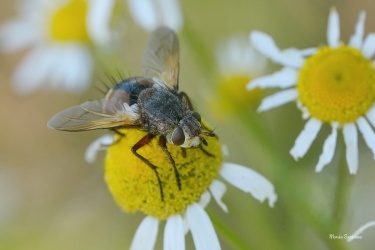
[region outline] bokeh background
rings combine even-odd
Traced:
[[[125,42],[121,46],[121,53],[111,72],[96,72],[93,82],[87,90],[81,94],[53,91],[39,91],[27,96],[18,96],[10,85],[12,73],[27,51],[9,54],[0,53],[0,115],[1,119],[0,142],[0,249],[18,250],[73,249],[127,249],[138,225],[143,218],[142,214],[129,215],[122,212],[113,200],[103,179],[103,167],[104,151],[94,165],[86,163],[83,156],[88,145],[106,131],[75,133],[58,132],[47,128],[46,123],[57,112],[69,106],[103,97],[96,87],[101,87],[106,74],[120,71],[125,74],[136,75],[141,72],[140,63],[142,54],[148,38],[148,33],[135,24],[129,13],[124,13],[123,17]],[[288,153],[304,124],[295,105],[291,104],[260,114],[256,114],[256,102],[251,112],[257,126],[265,128],[271,141],[261,143],[256,130],[246,124],[241,117],[223,117],[215,113],[209,101],[216,96],[217,86],[213,78],[207,75],[203,66],[190,43],[182,36],[180,40],[181,56],[180,87],[190,95],[200,112],[214,127],[222,142],[228,146],[230,154],[225,160],[248,166],[264,175],[273,182],[279,197],[274,209],[231,187],[223,198],[230,212],[224,214],[213,201],[209,206],[210,211],[247,244],[248,249],[372,249],[375,244],[375,229],[370,229],[362,234],[363,239],[346,244],[345,240],[328,240],[329,234],[351,233],[366,222],[375,219],[375,201],[374,188],[375,170],[371,152],[364,143],[363,138],[359,139],[360,161],[358,174],[349,178],[352,183],[351,188],[345,189],[348,199],[341,231],[325,227],[324,218],[332,216],[332,208],[339,173],[340,155],[336,155],[333,162],[318,174],[313,171],[320,154],[324,140],[330,131],[327,127],[320,134],[305,157],[296,163]],[[181,3],[186,24],[199,40],[199,47],[214,58],[215,46],[228,37],[240,34],[247,35],[252,29],[260,30],[271,34],[281,48],[296,47],[300,48],[315,47],[326,43],[327,18],[331,7],[335,5],[340,15],[342,40],[347,41],[352,33],[360,10],[367,11],[366,32],[375,32],[375,2],[370,0],[355,1],[351,0],[336,1],[322,0],[256,0],[214,1],[182,0]],[[0,0],[0,24],[16,15],[15,5],[13,1]],[[234,245],[223,236],[217,228],[223,249],[235,249]],[[271,155],[263,147],[270,144],[277,154]],[[157,249],[162,248],[162,230],[160,228]],[[188,239],[187,248],[193,249],[192,240]],[[211,67],[216,67],[214,60]]]

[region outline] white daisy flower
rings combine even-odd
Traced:
[[[171,164],[158,144],[158,140],[154,140],[142,149],[142,154],[155,164],[163,187],[159,186],[154,172],[134,155],[130,149],[146,133],[138,130],[123,130],[124,137],[112,137],[112,145],[108,147],[105,168],[105,179],[114,198],[120,207],[127,212],[141,211],[146,215],[136,231],[130,249],[137,250],[153,249],[156,242],[160,222],[166,221],[164,232],[164,249],[185,249],[185,235],[190,232],[192,236],[196,249],[220,249],[220,243],[210,219],[204,209],[212,197],[223,210],[228,213],[228,207],[221,201],[226,189],[226,185],[216,178],[220,175],[227,182],[262,202],[268,199],[269,206],[273,207],[277,199],[273,186],[268,180],[258,173],[246,167],[231,163],[221,163],[221,147],[216,138],[207,138],[208,146],[204,146],[206,151],[198,149],[186,149],[186,155],[183,156],[180,146],[168,145],[169,150],[176,164],[180,178],[181,189],[176,183],[176,178]],[[93,142],[86,152],[90,160],[94,159],[98,151],[109,143],[109,137],[106,135]],[[160,187],[163,191],[161,198]],[[208,155],[207,152],[214,155]]]
[[[239,36],[234,36],[223,42],[219,44],[216,50],[216,53],[218,65],[221,74],[231,76],[235,75],[253,77],[258,76],[265,73],[267,66],[267,58],[262,54],[258,52],[247,38],[243,36],[237,35]]]
[[[290,154],[297,160],[305,155],[324,123],[331,124],[332,131],[325,141],[323,147],[323,151],[316,166],[316,171],[320,172],[333,159],[336,143],[338,130],[342,130],[346,147],[346,157],[350,174],[356,174],[358,167],[358,129],[369,147],[375,155],[375,135],[374,131],[375,123],[375,72],[372,60],[375,53],[375,33],[370,33],[364,39],[364,32],[365,12],[361,12],[353,34],[347,44],[342,43],[340,39],[339,16],[336,10],[332,8],[329,15],[327,37],[328,45],[320,47],[301,50],[294,48],[280,50],[270,36],[258,31],[251,32],[250,39],[258,50],[275,62],[284,66],[281,70],[269,75],[255,79],[248,84],[248,90],[256,87],[265,88],[278,87],[284,90],[263,99],[258,111],[264,111],[294,101],[302,112],[303,118],[307,119],[306,125],[297,138]]]
[[[176,31],[177,32],[182,28],[183,24],[183,20],[182,13],[180,5],[179,0],[128,0],[128,7],[131,14],[138,25],[149,31],[153,31],[160,26],[166,26]]]
[[[0,28],[0,50],[11,52],[30,47],[31,51],[21,63],[14,74],[13,79],[13,86],[19,94],[28,94],[42,87],[47,88],[60,89],[77,92],[84,90],[91,81],[94,66],[92,53],[93,45],[107,45],[111,36],[109,25],[115,0],[58,0],[54,1],[42,0],[19,1],[19,13],[17,17],[3,24]]]
[[[223,118],[234,115],[243,115],[237,113],[248,112],[249,106],[254,106],[254,104],[258,104],[261,99],[262,92],[259,88],[252,91],[243,91],[243,90],[249,81],[254,78],[264,74],[267,68],[267,58],[256,50],[251,44],[246,36],[234,36],[229,39],[219,44],[216,50],[216,54],[220,77],[215,88],[212,99],[210,103],[211,108],[218,117]]]

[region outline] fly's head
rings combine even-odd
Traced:
[[[185,148],[194,148],[199,146],[201,142],[206,145],[207,144],[206,140],[202,137],[203,135],[208,136],[216,136],[211,132],[207,132],[202,130],[201,117],[199,113],[191,110],[188,114],[183,117],[175,128],[167,134],[166,138],[169,143]]]

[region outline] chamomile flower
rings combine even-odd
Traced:
[[[364,38],[364,32],[365,12],[361,12],[353,34],[347,44],[340,41],[339,15],[333,7],[329,13],[327,37],[328,45],[310,49],[300,50],[293,48],[281,50],[277,47],[271,37],[259,31],[251,32],[250,39],[258,50],[275,62],[284,66],[281,70],[272,74],[255,79],[248,84],[248,90],[256,87],[265,88],[278,87],[284,90],[263,99],[258,111],[264,111],[296,100],[298,107],[307,121],[304,128],[297,138],[290,153],[296,160],[303,157],[315,139],[323,124],[330,124],[332,131],[325,141],[323,147],[323,151],[316,166],[316,171],[320,172],[333,159],[338,133],[341,129],[346,146],[346,158],[350,174],[356,174],[358,167],[358,131],[361,133],[368,147],[375,153],[375,135],[374,131],[375,123],[375,72],[373,63],[371,59],[375,53],[375,34],[371,33]]]
[[[103,46],[109,43],[111,36],[109,25],[111,19],[114,0],[57,0],[53,1],[43,0],[25,0],[19,2],[19,13],[17,17],[3,24],[0,29],[0,48],[4,51],[11,52],[30,47],[32,49],[16,70],[13,77],[13,86],[19,94],[28,94],[41,87],[59,89],[78,92],[84,90],[91,81],[94,65],[92,52],[95,46]]]
[[[204,150],[199,148],[186,150],[185,156],[180,147],[168,144],[168,150],[175,162],[181,180],[181,189],[177,186],[175,173],[169,160],[159,145],[157,139],[153,140],[147,145],[141,148],[137,152],[146,157],[155,165],[162,184],[163,198],[161,196],[157,178],[153,170],[145,164],[130,151],[131,147],[143,137],[146,132],[133,129],[121,131],[125,136],[115,135],[110,143],[110,137],[106,135],[96,140],[88,149],[86,155],[90,161],[94,160],[98,150],[108,147],[105,162],[105,179],[110,191],[118,205],[127,213],[133,213],[139,211],[146,215],[136,232],[131,245],[131,249],[154,249],[160,223],[165,221],[164,238],[164,249],[185,249],[185,235],[191,232],[196,249],[220,249],[220,243],[210,219],[204,209],[209,202],[212,196],[219,206],[227,213],[228,209],[221,199],[227,189],[223,182],[216,179],[219,175],[225,180],[234,186],[252,195],[261,202],[267,199],[271,208],[277,199],[273,185],[266,179],[256,172],[243,166],[231,163],[222,163],[221,146],[216,138],[206,138],[209,146],[204,146]]]
[[[179,0],[128,0],[128,7],[131,14],[138,25],[149,31],[153,31],[160,26],[167,26],[175,31],[179,31],[183,25],[183,20],[182,13],[180,5]]]
[[[249,107],[260,101],[262,91],[258,88],[251,91],[243,91],[247,83],[254,78],[264,74],[267,68],[267,58],[258,52],[251,44],[245,36],[235,36],[219,44],[216,50],[216,54],[219,71],[219,78],[215,95],[211,103],[212,108],[218,116],[225,116],[229,114],[235,114],[242,111],[248,112]]]

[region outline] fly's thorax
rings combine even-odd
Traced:
[[[183,104],[181,100],[178,95],[174,92],[170,90],[166,89],[154,88],[148,88],[140,93],[138,100],[138,104],[140,108],[140,115],[141,123],[145,126],[143,127],[151,133],[166,135],[172,130],[173,130],[180,121],[185,115],[188,110]]]

